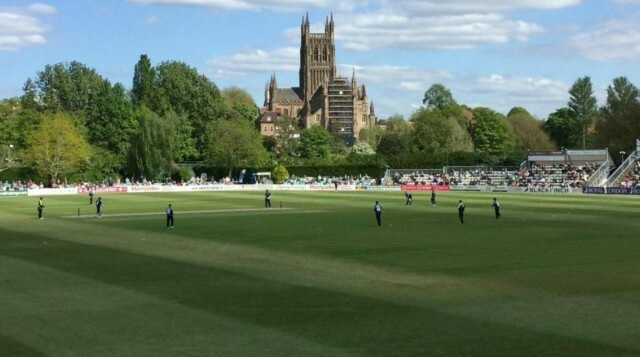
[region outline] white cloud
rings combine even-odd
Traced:
[[[155,16],[148,16],[145,21],[147,24],[151,24],[151,25],[159,23],[160,21],[159,17]]]
[[[18,8],[0,8],[0,51],[15,51],[27,46],[34,45],[41,45],[47,43],[44,34],[49,31],[49,27],[43,23],[40,19],[29,14],[31,12],[42,14],[51,14],[55,12],[55,9],[47,5],[36,4],[24,9]]]
[[[299,49],[294,47],[275,49],[274,51],[267,51],[260,49],[252,49],[239,53],[228,56],[217,57],[207,62],[207,67],[206,72],[214,78],[218,78],[241,75],[246,75],[252,73],[289,72],[294,72],[299,70]]]
[[[132,2],[145,5],[162,5],[195,6],[222,9],[255,10],[268,9],[282,11],[302,11],[314,7],[331,9],[337,11],[350,11],[361,4],[366,3],[366,0],[355,1],[343,0],[128,0]]]
[[[514,21],[506,19],[502,14],[463,14],[434,17],[412,17],[401,15],[380,14],[376,15],[361,15],[347,21],[337,21],[336,38],[349,50],[364,50],[385,47],[408,49],[468,49],[484,44],[503,44],[512,40],[525,41],[533,34],[543,32],[543,28],[537,24],[521,21]]]
[[[564,8],[580,4],[582,0],[521,0],[517,1],[509,0],[486,0],[482,1],[472,0],[450,0],[446,1],[436,0],[406,0],[402,1],[392,0],[380,0],[386,12],[390,10],[403,12],[409,14],[415,14],[420,13],[424,14],[443,13],[482,13],[499,11],[504,12],[516,10],[529,9],[547,10]]]
[[[357,66],[346,64],[342,64],[338,66],[341,75],[350,77],[354,68],[357,81],[360,83],[371,84],[384,84],[389,87],[396,89],[402,89],[416,91],[423,93],[430,86],[434,83],[446,82],[454,77],[449,71],[435,71],[421,68],[405,66],[387,65],[379,65]]]
[[[55,8],[49,5],[40,3],[36,3],[27,6],[27,10],[30,12],[35,13],[47,15],[55,14],[57,12]]]
[[[598,29],[592,32],[579,34],[571,38],[569,45],[585,57],[600,61],[617,60],[640,61],[640,25],[635,22],[613,20],[600,24]]]
[[[529,77],[507,76],[496,74],[468,80],[462,80],[452,84],[452,92],[457,93],[462,98],[461,102],[473,107],[478,106],[489,107],[505,114],[516,105],[524,107],[532,114],[543,119],[550,113],[556,109],[565,106],[568,98],[567,92],[570,86],[563,82],[541,77],[537,78]]]
[[[503,44],[512,41],[528,41],[530,36],[543,32],[542,26],[531,22],[510,18],[506,16],[509,11],[523,9],[552,10],[577,5],[581,0],[489,0],[481,2],[474,0],[428,1],[422,0],[259,0],[128,0],[135,3],[147,5],[194,6],[222,9],[296,11],[306,11],[310,8],[322,8],[334,13],[336,20],[336,37],[343,40],[342,45],[347,49],[354,51],[365,51],[376,48],[385,47],[408,49],[468,49],[487,44]],[[284,36],[293,43],[299,36],[299,28],[292,28],[284,32]],[[322,31],[325,22],[312,23],[312,31]]]

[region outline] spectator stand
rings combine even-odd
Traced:
[[[494,167],[486,165],[477,165],[475,166],[447,166],[446,169],[449,179],[450,185],[455,186],[512,186],[518,177],[519,167]]]
[[[485,165],[476,165],[474,166],[446,166],[440,169],[387,169],[384,178],[385,185],[441,185],[464,186],[512,186],[518,179],[518,175],[521,170],[521,167],[493,167]],[[527,163],[523,162],[523,166]]]
[[[591,186],[605,186],[607,182],[606,178],[613,164],[613,160],[606,149],[602,150],[572,150],[564,149],[560,151],[546,152],[529,152],[527,157],[528,169],[520,174],[520,179],[525,181],[520,184],[521,187],[525,182],[528,187],[571,187],[573,188]]]
[[[444,168],[436,169],[394,169],[388,168],[385,172],[383,180],[385,185],[427,185],[448,184]]]
[[[640,169],[638,165],[640,146],[640,139],[636,139],[636,149],[628,155],[626,159],[616,169],[609,177],[606,186],[609,187],[636,187],[640,181],[639,174],[640,176]]]

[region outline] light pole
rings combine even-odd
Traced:
[[[8,148],[8,155],[7,160],[10,164],[12,160],[11,157],[11,151],[13,148],[14,147],[13,144],[10,144]]]
[[[621,156],[621,165],[624,161],[624,155],[627,153],[624,151],[620,151],[619,153]]]

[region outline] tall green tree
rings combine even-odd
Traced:
[[[112,153],[121,159],[124,160],[129,149],[129,137],[133,133],[135,125],[134,110],[128,98],[126,89],[122,85],[118,83],[112,86],[108,81],[104,81],[99,86],[99,91],[91,95],[91,99],[85,111],[85,119],[84,124],[87,130],[87,138],[90,144],[106,150]]]
[[[329,158],[333,150],[333,139],[330,133],[318,124],[302,131],[300,138],[299,150],[302,158],[317,158],[324,159]]]
[[[608,85],[606,105],[602,107],[596,121],[595,129],[596,144],[602,147],[605,147],[614,152],[623,151],[628,151],[634,147],[636,139],[640,138],[640,92],[637,87],[630,82],[626,77],[618,77],[613,80],[612,85]]]
[[[157,99],[156,75],[155,70],[152,66],[150,59],[146,54],[140,55],[140,58],[134,68],[134,72],[133,83],[131,93],[131,98],[134,106],[138,107],[143,106],[150,108],[157,108]]]
[[[140,178],[153,179],[160,179],[163,173],[167,173],[175,151],[176,126],[179,119],[175,113],[168,113],[164,118],[144,106],[137,110],[136,114],[136,129],[133,135],[131,135],[131,148],[129,154],[129,173],[136,179]]]
[[[558,148],[579,148],[582,140],[581,122],[577,117],[575,112],[566,106],[565,108],[561,108],[550,114],[547,119],[542,125],[543,129]]]
[[[155,69],[156,73],[156,86],[162,98],[158,101],[159,105],[150,109],[162,116],[169,112],[174,112],[179,116],[185,116],[191,130],[190,137],[194,138],[195,152],[202,153],[206,149],[208,126],[215,121],[222,119],[228,116],[223,96],[217,86],[203,75],[199,74],[196,69],[191,67],[184,63],[175,61],[161,62]]]
[[[228,172],[228,176],[232,177],[234,168],[253,166],[259,166],[269,156],[262,145],[262,140],[259,133],[253,128],[252,124],[244,121],[232,120],[219,120],[212,123],[207,134],[210,139],[208,143],[205,157],[207,161],[214,164],[225,168]]]
[[[447,107],[454,106],[458,106],[452,95],[449,89],[443,85],[439,83],[435,83],[425,92],[423,100],[423,104],[425,104],[428,109],[443,109]]]
[[[38,128],[30,132],[28,136],[28,145],[24,152],[24,159],[31,164],[41,172],[48,175],[54,181],[62,175],[70,175],[82,163],[87,161],[90,156],[90,145],[87,143],[82,134],[74,124],[74,120],[68,114],[61,112],[54,114],[48,114],[44,116]]]
[[[576,118],[580,121],[582,134],[582,148],[586,149],[587,135],[588,129],[592,123],[598,109],[596,97],[594,95],[591,80],[589,76],[578,78],[569,90],[570,98],[568,106],[574,113]]]
[[[505,118],[500,114],[488,108],[480,107],[474,109],[473,113],[475,121],[475,128],[473,137],[474,149],[477,155],[482,158],[487,162],[495,161],[505,156],[512,149],[513,143],[513,139]]]

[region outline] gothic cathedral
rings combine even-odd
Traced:
[[[301,31],[299,87],[279,88],[274,74],[265,86],[265,99],[259,120],[262,135],[277,135],[277,125],[274,118],[284,116],[297,119],[304,129],[319,124],[335,135],[343,136],[347,142],[352,144],[358,137],[362,129],[373,127],[376,123],[373,103],[369,102],[364,85],[358,86],[355,77],[355,69],[350,79],[338,75],[336,69],[334,37],[334,23],[332,15],[326,19],[324,33],[311,33],[308,15],[302,18]]]

